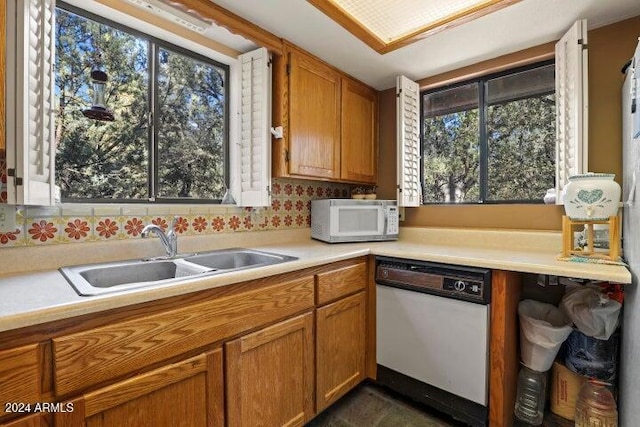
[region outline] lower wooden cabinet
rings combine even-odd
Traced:
[[[19,418],[10,422],[2,423],[1,422],[0,427],[50,427],[48,414],[38,413]]]
[[[264,426],[268,427],[287,426],[303,426],[313,415],[313,373],[313,313],[308,313],[273,325],[225,344],[226,358],[226,394],[228,421],[228,427],[241,427]]]
[[[342,396],[365,378],[365,314],[365,292],[361,292],[317,309],[316,342],[316,408],[319,413]]]
[[[224,393],[222,348],[211,352],[199,355],[183,361],[177,362],[85,394],[80,397],[63,403],[63,405],[73,405],[72,411],[55,414],[55,427],[119,427],[124,426],[133,427],[162,426],[171,427],[177,426],[192,427],[222,427],[224,423]]]
[[[40,381],[41,375],[41,367],[39,363],[38,348],[38,344],[31,344],[26,346],[0,351],[0,420],[13,414],[5,412],[5,405],[9,403],[15,403],[15,408],[9,412],[21,411],[20,405],[31,404],[41,401],[42,397]]]
[[[0,402],[47,403],[44,413],[18,416],[17,410],[0,410],[0,427],[176,427],[203,427],[302,426],[365,378],[365,314],[368,264],[365,257],[359,258],[239,284],[234,288],[210,290],[140,307],[105,314],[110,320],[95,321],[94,315],[83,319],[90,323],[84,326],[75,319],[33,328],[34,342],[21,339],[21,333],[10,331],[0,334],[0,375]],[[8,346],[17,337],[16,348]]]
[[[244,332],[299,313],[314,306],[314,279],[311,275],[268,281],[260,286],[237,295],[225,295],[179,306],[162,312],[121,321],[53,338],[54,381],[56,393],[65,396],[77,395],[88,388],[116,380],[120,377],[146,369],[146,367],[234,336],[238,336]]]

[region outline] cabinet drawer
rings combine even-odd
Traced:
[[[41,395],[40,378],[41,369],[39,368],[38,357],[38,344],[32,344],[26,346],[0,351],[0,403],[2,406],[0,409],[0,419],[5,415],[5,403],[11,402],[20,403],[34,403],[40,400]]]
[[[321,273],[316,276],[317,280],[317,304],[322,305],[339,298],[365,288],[367,277],[367,262],[358,262],[360,263],[345,266],[325,273]]]
[[[259,326],[302,311],[314,305],[314,283],[311,276],[272,285],[234,295],[230,295],[160,313],[118,323],[53,339],[54,381],[56,394],[60,396],[111,380],[169,358],[224,339]]]

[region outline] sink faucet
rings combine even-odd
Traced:
[[[175,217],[171,222],[169,231],[165,234],[162,228],[157,225],[153,224],[149,224],[144,227],[141,233],[141,238],[147,238],[150,233],[154,233],[158,235],[159,238],[165,249],[166,253],[169,258],[174,258],[177,254],[177,235],[174,229],[175,221]]]

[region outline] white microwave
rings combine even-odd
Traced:
[[[311,201],[311,238],[331,243],[371,241],[397,240],[399,231],[399,220],[397,204],[395,200],[366,200],[344,199],[323,199]]]

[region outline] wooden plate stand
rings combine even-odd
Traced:
[[[607,220],[573,220],[565,215],[562,221],[563,243],[562,256],[567,257],[574,255],[586,257],[618,261],[620,254],[620,222],[618,216],[612,216]],[[595,252],[594,247],[594,231],[593,226],[597,224],[609,225],[609,248],[607,252]],[[582,230],[586,224],[586,233],[587,247],[581,250],[573,248],[573,244],[574,232]]]

